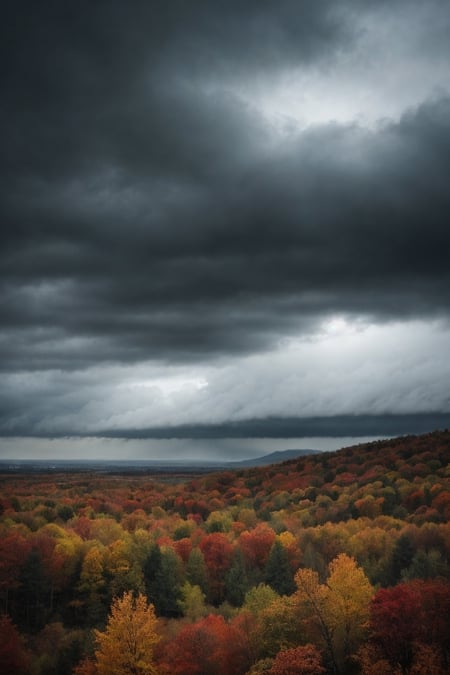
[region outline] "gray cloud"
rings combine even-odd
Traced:
[[[332,125],[305,132],[279,147],[271,156],[243,168],[237,163],[237,174],[208,185],[208,189],[168,186],[152,200],[142,185],[122,188],[114,183],[90,194],[88,186],[47,185],[29,204],[18,196],[11,210],[22,224],[35,223],[20,238],[14,230],[3,252],[4,285],[2,319],[6,340],[7,367],[19,367],[9,349],[29,368],[76,366],[85,354],[86,362],[166,357],[184,359],[200,355],[261,349],[283,334],[295,333],[313,323],[315,317],[338,311],[385,318],[432,315],[448,311],[450,282],[447,255],[450,243],[447,219],[450,203],[445,177],[449,174],[450,101],[441,100],[404,115],[400,122],[369,132],[356,127]]]
[[[202,439],[258,437],[262,438],[323,437],[358,437],[363,434],[375,436],[376,435],[391,436],[426,433],[430,429],[447,428],[450,421],[450,414],[418,414],[414,415],[386,415],[326,416],[314,418],[266,418],[262,420],[247,420],[243,422],[230,422],[220,425],[204,425],[181,426],[174,428],[155,428],[130,431],[126,429],[103,432],[102,437],[121,438],[154,438],[158,439],[183,438]]]
[[[450,404],[448,388],[450,365],[443,357],[450,341],[449,323],[399,322],[382,326],[348,322],[339,317],[325,323],[313,339],[288,340],[269,351],[204,363],[168,365],[142,361],[134,365],[98,365],[82,370],[59,370],[4,374],[0,403],[0,433],[20,435],[32,434],[66,436],[76,430],[77,434],[140,437],[181,437],[185,434],[216,437],[220,433],[234,437],[243,436],[257,430],[264,435],[296,436],[303,428],[307,435],[320,434],[320,427],[345,435],[362,434],[364,424],[370,426],[369,434],[385,434],[387,428],[398,427],[398,433],[411,432],[433,419],[445,425]],[[280,434],[281,419],[286,419],[286,432]],[[377,423],[384,427],[377,432],[372,430]],[[322,421],[325,417],[331,418],[328,426]]]
[[[89,408],[89,393],[76,374],[105,366],[99,387],[108,388],[114,363],[132,368],[149,362],[202,370],[256,353],[273,353],[280,341],[301,336],[311,340],[327,317],[341,315],[354,322],[432,321],[449,316],[449,267],[450,81],[447,3],[437,0],[426,5],[399,1],[391,3],[214,3],[134,3],[132,9],[119,2],[80,3],[67,7],[55,2],[11,4],[5,13],[1,38],[3,92],[0,121],[3,137],[0,278],[0,367],[13,389],[0,388],[2,433],[106,431],[116,424],[117,406],[111,411]],[[304,105],[312,120],[283,105],[292,92],[279,94],[286,82],[311,84],[310,102],[307,89],[298,91],[299,109]],[[337,102],[341,88],[348,104],[335,114],[314,98],[330,84]],[[395,119],[383,119],[383,104],[390,112],[395,83],[389,82],[389,71],[399,77]],[[380,120],[365,126],[364,100],[380,109]],[[258,408],[273,419],[283,412],[279,402]],[[439,411],[448,404],[444,393],[433,398]],[[322,409],[332,416],[339,407],[335,401]],[[370,412],[368,396],[356,412]],[[48,373],[38,387],[33,374]],[[206,411],[211,388],[201,394]],[[57,423],[51,422],[51,406],[56,406]],[[434,86],[426,90],[427,72]],[[353,97],[362,109],[352,109]]]

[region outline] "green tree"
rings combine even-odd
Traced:
[[[277,593],[268,585],[262,583],[257,586],[252,588],[246,593],[243,609],[247,610],[253,614],[257,615],[279,597]]]
[[[137,561],[132,559],[132,551],[130,546],[130,542],[120,539],[110,545],[107,568],[110,577],[109,588],[113,597],[121,595],[126,591],[131,590],[138,592],[142,592],[144,588],[142,571]]]
[[[280,541],[275,540],[270,552],[269,558],[265,570],[265,582],[269,585],[280,595],[290,595],[295,591],[296,587],[294,580],[287,553]]]
[[[19,595],[20,605],[24,608],[25,612],[24,620],[28,629],[37,630],[43,627],[45,623],[45,600],[49,595],[49,584],[48,579],[45,573],[41,554],[39,550],[33,548],[27,557],[21,571]]]
[[[387,580],[388,585],[394,585],[399,582],[403,571],[408,569],[413,559],[415,552],[415,550],[410,538],[407,534],[402,534],[398,539],[393,549],[390,561]]]
[[[233,605],[237,607],[241,606],[243,604],[248,587],[248,578],[242,553],[239,548],[236,553],[231,567],[227,575],[225,587],[226,595],[227,600]]]
[[[299,618],[298,608],[293,597],[294,596],[282,596],[277,598],[267,607],[261,611],[257,618],[258,627],[256,647],[259,658],[264,657],[275,657],[278,652],[284,648],[292,648],[298,645],[301,640],[301,624]]]
[[[145,590],[149,601],[153,603],[158,615],[163,616],[177,616],[181,613],[179,603],[182,598],[180,587],[182,583],[181,572],[181,566],[179,558],[171,548],[167,548],[163,553],[158,545],[154,545],[149,554],[143,566],[143,571]]]
[[[159,585],[159,611],[161,615],[168,617],[174,617],[179,616],[180,612],[179,602],[182,598],[181,589],[183,578],[181,561],[173,549],[169,547],[162,552],[160,571],[157,578]]]
[[[420,548],[415,554],[408,569],[402,571],[401,576],[403,581],[408,581],[414,579],[432,579],[438,577],[450,577],[450,568],[439,550],[435,549],[426,552]]]
[[[143,564],[142,569],[144,581],[145,592],[149,601],[153,603],[157,612],[160,599],[160,593],[159,582],[161,571],[162,557],[160,547],[155,544],[150,550]]]
[[[208,576],[207,569],[203,553],[199,548],[193,548],[188,558],[186,565],[186,575],[189,582],[193,585],[198,585],[201,589],[203,593],[208,594]]]
[[[205,604],[205,595],[197,585],[192,586],[189,582],[186,582],[181,588],[181,599],[178,604],[183,614],[189,621],[193,622],[207,615],[208,611]]]

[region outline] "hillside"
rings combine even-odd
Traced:
[[[320,451],[311,449],[290,449],[282,451],[277,451],[261,456],[254,458],[227,463],[230,468],[249,467],[262,466],[279,463],[300,457],[316,454],[320,454]]]
[[[450,432],[443,431],[419,436],[402,437],[344,448],[336,452],[319,453],[265,467],[254,467],[234,472],[224,472],[193,481],[185,487],[185,491],[203,492],[207,495],[214,483],[220,487],[222,506],[226,506],[237,491],[247,499],[256,500],[258,509],[267,508],[272,514],[274,505],[295,510],[299,518],[301,513],[307,514],[307,520],[319,525],[328,521],[334,522],[362,515],[373,517],[377,515],[392,515],[412,522],[416,516],[420,521],[430,517],[437,520],[448,520],[450,514],[446,497],[449,487]]]
[[[316,673],[373,675],[372,665],[382,661],[385,675],[422,673],[432,657],[435,675],[448,672],[450,617],[450,432],[444,431],[349,447],[336,452],[312,454],[263,467],[244,467],[176,478],[144,474],[95,474],[57,470],[47,473],[0,474],[0,603],[3,614],[0,636],[0,659],[13,658],[26,666],[10,671],[42,675],[70,673],[82,656],[87,658],[76,675],[97,675],[93,649],[94,628],[103,630],[113,602],[133,602],[131,592],[157,611],[152,625],[159,645],[154,654],[161,675],[208,673],[220,662],[220,675],[254,675],[258,673],[284,673],[277,665],[289,656],[298,664],[308,653]],[[396,651],[383,627],[397,624]],[[402,616],[417,617],[416,623],[402,624]],[[348,636],[336,628],[348,622]],[[209,651],[195,649],[207,640]],[[351,619],[345,613],[348,602],[352,607]],[[289,655],[282,655],[281,648],[289,647]],[[323,610],[317,616],[319,598]]]

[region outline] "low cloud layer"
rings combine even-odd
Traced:
[[[2,24],[1,188],[0,433],[6,435],[152,433],[152,429],[184,428],[186,433],[214,424],[226,435],[227,425],[249,422],[247,435],[261,435],[265,420],[366,415],[412,415],[450,412],[447,357],[450,346],[449,196],[450,154],[450,13],[447,2],[347,2],[315,3],[154,3],[86,2],[67,7],[55,2],[10,4]]]
[[[199,364],[167,365],[149,362],[130,365],[100,365],[82,370],[53,371],[3,374],[4,391],[1,398],[0,435],[69,436],[76,430],[78,435],[140,438],[225,437],[266,437],[394,435],[450,425],[450,399],[447,384],[450,379],[450,365],[442,359],[450,339],[450,324],[413,322],[381,325],[352,324],[339,317],[325,323],[315,338],[285,341],[270,351]]]

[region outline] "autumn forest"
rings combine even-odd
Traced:
[[[70,472],[0,473],[0,668],[3,673],[31,675],[141,675],[153,673],[161,675],[321,675],[439,675],[450,672],[450,431],[406,437],[307,456],[262,468],[237,469],[188,476]]]

